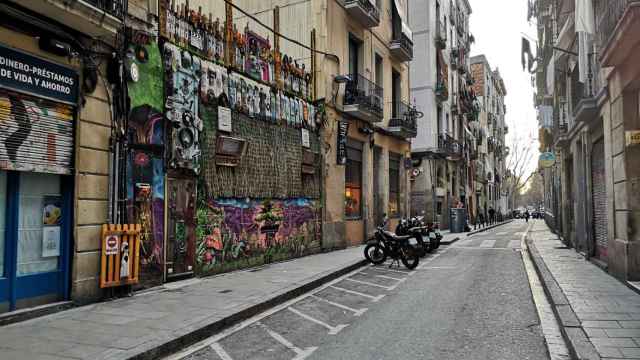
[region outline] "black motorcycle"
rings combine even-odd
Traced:
[[[436,244],[430,240],[427,226],[417,217],[413,217],[409,219],[403,219],[398,222],[395,233],[398,235],[404,236],[408,235],[413,237],[416,239],[418,252],[420,257],[424,257],[434,249]]]
[[[396,262],[401,261],[407,269],[413,269],[417,267],[419,263],[419,252],[412,243],[416,241],[414,236],[408,235],[401,236],[384,229],[387,223],[386,216],[382,225],[377,228],[374,238],[368,242],[364,250],[365,258],[373,264],[381,264],[385,262],[388,256],[394,260],[389,266],[390,267]]]

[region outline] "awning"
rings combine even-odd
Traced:
[[[555,75],[555,54],[553,54],[548,64],[546,74],[546,95],[553,95],[554,93]]]
[[[555,44],[556,47],[567,50],[571,50],[570,49],[575,38],[575,29],[574,14],[570,14],[567,19],[559,34]],[[558,55],[564,55],[567,53],[562,53]]]
[[[404,13],[404,9],[400,0],[394,0],[394,6],[397,13],[401,20],[402,26],[402,33],[406,36],[412,41],[413,41],[412,35],[412,31],[408,25],[406,20],[407,20],[405,15]]]

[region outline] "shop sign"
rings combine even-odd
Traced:
[[[338,121],[337,145],[337,165],[346,165],[347,159],[347,138],[349,123],[345,121]]]
[[[539,160],[539,165],[543,168],[548,168],[554,166],[556,162],[556,157],[554,153],[550,152],[545,152],[540,155]]]
[[[118,254],[118,250],[119,240],[117,235],[109,235],[105,237],[104,242],[104,250],[105,248],[104,254],[107,255],[114,255]]]
[[[640,144],[640,130],[629,130],[631,131],[626,131],[626,144],[627,146],[638,145]]]
[[[40,58],[0,45],[0,87],[9,89],[69,104],[76,104],[78,96],[78,76],[77,72],[70,68],[46,61]]]

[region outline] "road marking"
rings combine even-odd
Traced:
[[[376,296],[371,295],[343,288],[338,286],[332,285],[330,287],[344,292],[356,295],[367,298],[372,299],[372,302],[377,302],[385,296],[384,294]]]
[[[439,266],[434,267],[425,267],[424,269],[432,270],[449,269],[456,269],[459,267],[453,266]]]
[[[415,271],[409,271],[395,270],[393,269],[380,267],[376,265],[371,265],[371,269],[374,270],[389,272],[398,273],[408,275],[412,274]]]
[[[513,248],[519,248],[521,245],[521,241],[519,240],[511,240],[508,245],[508,247]]]
[[[485,240],[481,243],[480,247],[483,248],[490,248],[494,247],[496,240]]]
[[[374,275],[377,277],[386,279],[393,280],[397,281],[402,282],[406,281],[406,278],[397,278],[384,275]]]
[[[394,288],[378,284],[365,281],[358,280],[350,278],[346,278],[345,280],[370,286],[381,288],[387,290],[391,290]]]
[[[210,348],[215,351],[218,356],[223,360],[233,360],[231,356],[224,350],[220,344],[216,342],[210,345]]]
[[[331,335],[335,335],[348,326],[348,324],[344,324],[338,325],[334,327],[301,312],[292,307],[288,307],[287,309],[297,315],[326,328],[329,330],[328,334]]]
[[[272,330],[265,325],[258,321],[257,325],[262,327],[271,337],[283,345],[290,350],[294,351],[296,353],[296,357],[294,359],[298,360],[302,360],[306,358],[312,354],[319,347],[309,347],[303,350],[297,347],[286,339],[280,334]]]
[[[495,234],[498,236],[503,236],[508,234],[508,232],[500,232]]]
[[[368,310],[368,308],[355,309],[342,304],[337,303],[324,298],[316,295],[312,295],[311,297],[313,298],[329,304],[345,310],[350,311],[354,313],[354,316],[358,317]]]

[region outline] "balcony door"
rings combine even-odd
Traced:
[[[392,117],[395,118],[399,117],[402,114],[399,114],[399,106],[401,99],[401,75],[397,71],[393,70],[392,73]]]
[[[349,74],[355,78],[359,75],[360,59],[360,52],[361,42],[353,36],[349,34],[349,41],[348,39],[349,49],[349,59],[348,63],[349,69]]]

